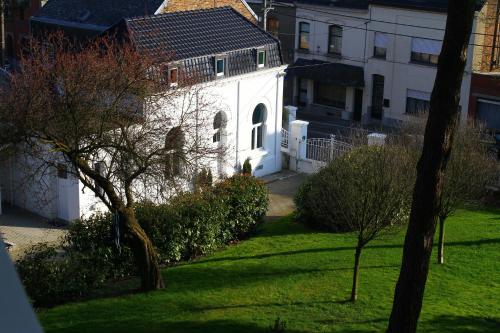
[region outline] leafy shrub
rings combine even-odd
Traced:
[[[185,193],[174,198],[167,204],[155,205],[151,203],[144,203],[137,206],[136,211],[139,222],[155,245],[160,257],[160,262],[167,263],[190,259],[211,252],[226,242],[222,228],[228,216],[228,210],[221,201],[213,197],[212,193],[209,191],[201,193]]]
[[[63,249],[68,253],[75,255],[75,253],[84,254],[91,261],[90,263],[95,269],[105,273],[106,278],[111,279],[119,278],[135,274],[135,269],[133,265],[131,250],[126,246],[122,244],[118,247],[116,243],[115,225],[112,214],[108,213],[106,214],[96,214],[86,219],[73,222],[70,226],[63,240]]]
[[[215,186],[214,191],[215,195],[228,205],[230,209],[228,218],[226,222],[225,230],[229,231],[233,239],[240,239],[245,237],[254,230],[257,225],[262,222],[268,207],[268,193],[264,184],[259,180],[254,177],[246,175],[236,175],[223,181]]]
[[[249,157],[244,162],[242,169],[242,174],[245,175],[251,175],[252,173],[252,168]]]
[[[296,215],[299,221],[317,229],[339,232],[358,230],[367,226],[378,228],[394,219],[399,221],[407,215],[408,207],[411,197],[411,190],[415,179],[414,171],[415,167],[414,154],[403,146],[395,145],[387,145],[383,147],[375,146],[364,146],[358,147],[331,162],[317,173],[309,178],[299,189],[295,197]]]
[[[17,268],[19,275],[28,294],[33,301],[35,306],[50,306],[85,295],[91,290],[103,285],[108,278],[106,274],[109,270],[102,271],[93,265],[93,257],[85,253],[75,252],[71,252],[65,255],[58,254],[55,247],[44,244],[37,244],[30,248],[23,257],[17,263]]]
[[[238,175],[199,192],[181,194],[165,204],[141,203],[136,206],[136,217],[156,247],[160,262],[165,264],[186,260],[209,253],[230,242],[247,236],[263,218],[267,209],[267,192],[265,186],[254,177]],[[98,214],[89,218],[72,224],[62,242],[63,255],[58,254],[55,247],[42,244],[31,247],[23,258],[17,262],[18,271],[29,295],[37,306],[48,306],[86,295],[89,291],[105,285],[108,281],[137,274],[129,247],[122,243],[119,250],[115,242],[115,225],[112,214]]]

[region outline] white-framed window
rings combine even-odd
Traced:
[[[415,90],[408,89],[407,91],[406,110],[406,114],[411,115],[419,115],[424,114],[428,112],[430,108],[430,103],[431,93]]]
[[[379,32],[375,32],[374,43],[374,56],[375,58],[386,59],[387,53],[388,41],[388,35],[384,33]]]
[[[257,50],[257,64],[258,68],[262,68],[266,66],[267,60],[267,54],[266,50],[262,49],[258,49],[260,50]]]
[[[412,38],[411,61],[416,63],[432,65],[437,65],[439,56],[442,46],[442,41],[430,39],[416,38]]]
[[[174,87],[178,86],[178,76],[179,70],[177,66],[173,66],[168,68],[168,83],[170,87]]]
[[[309,50],[310,46],[310,23],[306,22],[299,22],[299,38],[298,43],[299,49],[304,50]]]
[[[226,129],[226,123],[227,123],[225,114],[221,111],[219,111],[215,116],[213,122],[213,130],[214,128],[213,141],[215,143],[221,143],[223,138],[225,127]]]
[[[226,59],[223,57],[216,57],[215,60],[215,69],[216,75],[217,77],[221,77],[225,75],[226,69]]]
[[[342,50],[342,45],[343,31],[341,26],[335,25],[330,25],[329,28],[329,35],[328,52],[329,54],[333,54],[340,55]]]
[[[256,106],[253,112],[252,117],[252,121],[251,144],[251,150],[259,149],[264,149],[265,133],[265,123],[267,114],[267,110],[264,104],[261,103]]]

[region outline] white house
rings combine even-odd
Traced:
[[[296,19],[296,49],[295,64],[289,68],[289,77],[294,83],[294,102],[306,112],[327,114],[365,123],[395,125],[429,108],[430,95],[434,84],[438,56],[441,50],[446,22],[447,1],[425,0],[371,0],[349,1],[340,0],[326,5],[324,1],[298,1]],[[460,104],[462,121],[466,120],[470,89],[473,46],[469,48],[468,61],[463,79]],[[469,43],[474,44],[474,34]]]
[[[222,161],[216,161],[210,164],[214,175],[230,175],[237,172],[246,159],[250,160],[254,175],[259,177],[281,171],[281,139],[284,69],[279,43],[275,38],[252,23],[231,7],[170,13],[123,20],[114,28],[132,38],[132,42],[141,53],[153,45],[173,53],[174,57],[164,74],[173,90],[184,73],[197,73],[203,82],[197,84],[214,105],[213,109],[204,111],[213,125],[209,138],[215,143],[224,143],[228,149]],[[2,200],[37,213],[47,218],[70,221],[103,208],[91,190],[87,189],[62,166],[38,179],[28,179],[24,176],[33,168],[34,162],[22,156],[16,156],[8,160],[0,161],[0,181]]]

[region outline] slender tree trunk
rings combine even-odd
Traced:
[[[418,320],[421,310],[429,266],[442,191],[444,172],[450,155],[457,119],[461,85],[464,71],[469,40],[472,29],[476,0],[454,0],[448,2],[448,17],[442,52],[440,56],[435,84],[431,99],[431,106],[427,123],[422,154],[417,167],[417,178],[413,194],[412,208],[404,245],[402,263],[399,278],[396,286],[393,305],[388,327],[388,332],[395,333],[411,333],[416,332]]]
[[[438,253],[437,260],[438,264],[444,264],[444,246],[445,226],[445,218],[441,216],[439,218],[439,234],[438,249]]]
[[[359,278],[359,273],[360,259],[362,248],[359,244],[358,244],[356,248],[355,257],[354,269],[353,274],[352,288],[350,301],[354,303],[357,299],[358,284]]]
[[[125,208],[119,212],[121,224],[124,230],[124,235],[130,243],[131,248],[138,267],[141,280],[141,289],[145,291],[159,289],[163,289],[165,286],[158,263],[156,252],[152,243],[149,238],[139,224],[135,216],[133,209]]]

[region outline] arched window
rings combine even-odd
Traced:
[[[252,127],[251,148],[252,150],[257,149],[263,148],[264,144],[265,126],[266,116],[266,108],[264,104],[258,104],[253,112],[252,119]]]
[[[213,130],[214,128],[213,141],[214,143],[218,143],[222,140],[227,121],[226,118],[225,114],[221,111],[219,111],[215,116],[213,122]]]
[[[181,127],[173,127],[167,134],[165,140],[165,177],[169,178],[181,175],[182,171],[183,163],[185,159],[184,152],[183,150],[185,141],[184,134]]]

